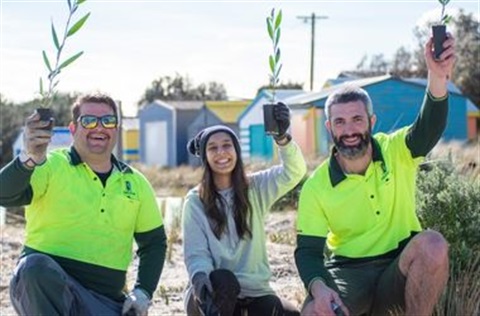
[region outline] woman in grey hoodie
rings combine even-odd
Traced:
[[[187,145],[190,153],[201,158],[204,170],[201,183],[187,194],[184,205],[182,221],[185,263],[189,274],[190,284],[186,291],[185,306],[188,315],[243,315],[245,311],[250,315],[299,315],[298,310],[291,304],[279,298],[268,284],[271,276],[266,249],[265,218],[274,202],[296,186],[303,178],[306,172],[306,165],[300,149],[287,132],[290,122],[289,109],[284,103],[277,103],[274,107],[274,116],[279,126],[280,134],[274,138],[279,149],[281,164],[249,175],[245,174],[238,138],[232,130],[222,125],[211,126],[199,132]]]

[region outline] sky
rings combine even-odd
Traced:
[[[259,86],[268,84],[268,57],[272,50],[272,45],[267,33],[265,20],[273,7],[283,12],[280,43],[282,70],[280,74],[280,82],[302,82],[306,91],[310,89],[311,24],[298,17],[314,15],[324,17],[315,21],[314,90],[319,90],[327,78],[336,78],[341,71],[354,69],[364,55],[384,54],[387,61],[401,45],[410,50],[415,48],[414,27],[440,15],[440,5],[437,0],[371,1],[359,0],[313,1],[215,1],[195,0],[155,1],[87,0],[74,15],[74,21],[90,11],[91,15],[82,29],[67,39],[62,56],[62,60],[80,51],[85,53],[59,74],[58,90],[64,92],[82,92],[103,91],[120,101],[125,115],[135,115],[137,102],[153,80],[166,76],[188,76],[195,86],[213,81],[223,84],[232,99],[253,99]],[[39,78],[48,75],[41,54],[43,49],[53,60],[55,52],[50,29],[52,20],[59,34],[65,26],[68,11],[67,0],[46,1],[0,0],[0,92],[8,101],[19,102],[32,100],[39,92]],[[447,7],[450,12],[461,9],[479,18],[480,0],[451,0]]]

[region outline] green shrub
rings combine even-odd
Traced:
[[[454,164],[448,160],[435,163],[427,164],[427,168],[421,168],[417,181],[417,210],[423,227],[433,229],[442,233],[450,245],[450,258],[460,265],[460,270],[470,257],[477,257],[480,252],[480,188],[478,184],[467,176],[463,176],[456,172]]]

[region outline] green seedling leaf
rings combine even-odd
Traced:
[[[266,21],[267,23],[267,28],[269,36],[273,41],[273,31],[272,22],[271,18],[267,17]]]
[[[272,55],[270,55],[269,58],[269,63],[270,69],[272,73],[273,74],[275,70],[275,61]]]
[[[58,68],[60,70],[66,67],[72,63],[77,59],[83,54],[83,51],[80,52],[74,55],[62,63]]]
[[[280,64],[276,72],[275,73],[275,77],[278,78],[279,78],[280,73],[282,68],[282,64]]]
[[[448,15],[445,15],[442,20],[442,23],[445,24],[449,24],[452,19],[452,16]]]
[[[281,29],[279,28],[275,31],[275,35],[274,46],[277,47],[279,41],[281,36]]]
[[[51,71],[52,73],[52,69],[47,55],[44,49],[42,52],[43,59],[46,66],[50,73]]]
[[[57,50],[59,50],[59,46],[60,47],[56,31],[54,25],[53,20],[51,23],[51,31],[54,44]]]
[[[87,0],[77,0],[76,3],[78,5],[79,5],[85,2]]]
[[[278,29],[281,23],[282,19],[282,11],[281,9],[278,13],[278,14],[275,21],[275,29]]]
[[[67,33],[67,37],[69,37],[76,33],[84,24],[90,15],[90,12],[89,12],[79,20],[69,29]]]
[[[278,48],[276,52],[275,58],[275,62],[276,64],[279,63],[281,52],[280,53],[280,48]]]

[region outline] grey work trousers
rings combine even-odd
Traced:
[[[14,272],[13,278],[10,283],[10,296],[12,304],[16,311],[20,315],[46,315],[50,316],[59,315],[121,315],[122,303],[116,301],[87,289],[77,281],[66,273],[51,257],[43,254],[35,253],[21,258]]]

